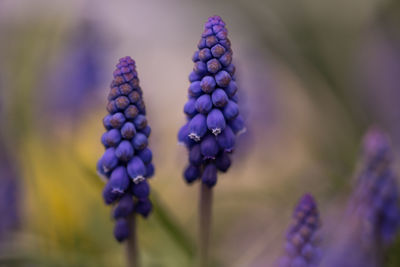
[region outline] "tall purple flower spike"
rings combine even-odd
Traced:
[[[103,197],[107,205],[114,204],[113,218],[117,221],[115,226],[114,233],[115,238],[120,242],[128,238],[129,234],[129,229],[127,221],[128,217],[134,212],[140,214],[144,217],[147,217],[151,211],[152,205],[149,199],[150,188],[147,179],[153,176],[154,172],[154,167],[152,163],[152,153],[148,146],[148,139],[151,129],[147,124],[145,106],[143,100],[143,94],[140,87],[135,65],[135,61],[129,57],[125,57],[120,59],[114,74],[114,78],[111,84],[111,88],[108,97],[107,111],[110,113],[104,117],[103,122],[104,126],[107,131],[102,135],[101,141],[106,149],[104,154],[97,163],[97,170],[100,176],[105,179],[106,183],[103,193]]]
[[[320,221],[316,203],[313,197],[309,194],[305,194],[299,201],[293,213],[293,221],[286,234],[285,253],[279,261],[278,266],[281,267],[305,267],[318,266],[321,252],[317,245],[318,241],[317,235],[317,231],[320,225]]]
[[[245,130],[243,119],[239,114],[237,102],[237,89],[235,73],[235,67],[232,62],[232,53],[231,44],[227,36],[228,32],[222,19],[218,16],[211,16],[204,27],[203,33],[198,45],[198,49],[193,56],[194,67],[189,76],[190,85],[188,91],[188,100],[184,106],[184,112],[187,118],[187,123],[179,130],[178,140],[186,146],[189,152],[189,163],[184,172],[184,177],[187,182],[191,183],[200,178],[204,184],[213,187],[217,182],[217,171],[227,172],[231,163],[230,156],[235,146],[235,137]]]
[[[395,174],[392,167],[392,155],[389,138],[383,132],[376,128],[371,128],[365,136],[363,146],[363,164],[356,186],[351,203],[351,213],[362,221],[362,227],[363,241],[376,244],[387,245],[393,242],[398,231],[400,223],[400,211],[398,203],[398,191]]]

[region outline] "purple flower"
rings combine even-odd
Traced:
[[[397,179],[392,166],[392,153],[389,139],[383,132],[376,128],[372,128],[367,133],[364,139],[363,148],[363,166],[358,178],[356,186],[350,206],[351,213],[363,222],[363,234],[365,242],[376,243],[387,245],[394,241],[400,225],[400,210],[398,204],[398,190],[396,180]]]
[[[106,178],[107,183],[103,191],[103,197],[107,205],[115,203],[115,207],[113,217],[117,220],[114,231],[114,236],[120,243],[129,237],[129,232],[128,217],[134,212],[146,217],[151,213],[152,206],[149,198],[150,188],[146,178],[150,178],[154,173],[154,167],[152,163],[152,153],[148,146],[148,140],[151,130],[147,123],[143,98],[143,93],[139,85],[135,63],[130,57],[125,57],[120,59],[113,74],[114,78],[111,84],[111,89],[108,98],[109,101],[107,107],[109,114],[104,117],[103,122],[107,132],[103,134],[101,140],[106,150],[102,157],[98,162],[97,169],[100,175]]]
[[[321,253],[317,243],[318,238],[316,238],[318,229],[320,225],[320,220],[316,204],[314,198],[309,194],[305,194],[299,201],[293,213],[293,222],[289,228],[286,235],[285,252],[279,261],[278,267],[304,266],[305,267],[318,266]]]
[[[210,187],[214,186],[217,181],[217,171],[226,172],[232,163],[227,153],[233,152],[236,135],[240,133],[245,129],[242,117],[239,114],[239,109],[237,103],[237,87],[234,74],[235,68],[232,62],[232,51],[225,24],[219,16],[211,16],[205,25],[201,39],[198,44],[199,50],[195,52],[192,58],[195,66],[189,76],[190,85],[188,92],[189,98],[184,107],[184,111],[188,121],[180,130],[178,134],[178,140],[188,148],[190,164],[185,168],[184,177],[187,182],[191,183],[200,178]]]
[[[393,243],[399,228],[400,218],[400,212],[398,202],[398,190],[392,164],[392,153],[389,139],[384,132],[376,128],[371,128],[366,134],[363,140],[362,151],[362,156],[354,190],[351,196],[347,212],[344,217],[342,225],[335,234],[336,238],[333,242],[332,248],[330,254],[326,255],[324,266],[333,267],[340,266],[347,267],[358,266],[375,267],[384,265],[383,261],[384,253],[388,246]]]
[[[19,228],[21,222],[20,213],[20,206],[21,194],[19,180],[19,176],[18,170],[16,167],[15,161],[7,151],[5,147],[1,142],[0,145],[0,174],[1,172],[0,181],[0,213],[1,217],[0,222],[0,241],[6,243],[11,236],[10,233],[11,233]]]

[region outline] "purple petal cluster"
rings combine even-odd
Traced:
[[[320,250],[317,245],[317,231],[320,225],[319,215],[316,204],[313,197],[309,194],[305,194],[300,200],[293,213],[293,221],[286,234],[285,255],[280,260],[278,266],[281,267],[306,267],[317,266],[320,259]]]
[[[136,70],[135,61],[129,57],[125,57],[120,59],[113,74],[114,78],[111,84],[111,88],[108,97],[107,111],[110,113],[104,117],[103,122],[104,126],[107,131],[101,136],[101,141],[105,148],[105,152],[98,162],[97,167],[98,172],[107,182],[103,191],[103,197],[106,204],[114,204],[113,216],[116,221],[114,232],[115,238],[120,242],[126,239],[129,235],[128,217],[135,212],[142,215],[143,217],[147,217],[151,211],[152,205],[149,199],[150,188],[147,179],[153,176],[154,172],[154,167],[152,163],[152,152],[148,147],[148,140],[151,130],[147,123],[145,106],[143,100],[143,94],[139,85],[139,81]]]
[[[351,210],[362,222],[362,232],[365,242],[369,242],[381,244],[388,244],[393,241],[398,231],[400,223],[400,212],[398,204],[398,191],[395,174],[392,167],[392,154],[388,137],[379,129],[373,128],[365,135],[363,147],[364,150],[362,167],[353,196],[351,204]]]
[[[218,16],[211,16],[204,27],[203,33],[198,45],[198,49],[193,56],[194,67],[189,76],[190,85],[188,91],[188,100],[184,106],[184,112],[187,118],[186,124],[181,127],[177,139],[186,146],[189,152],[189,163],[184,172],[184,177],[187,182],[191,183],[198,179],[210,187],[216,184],[218,171],[226,172],[231,164],[230,153],[234,150],[236,135],[245,130],[243,119],[239,114],[237,92],[237,87],[235,75],[235,67],[232,62],[232,53],[231,44],[227,36],[228,32],[222,19]]]

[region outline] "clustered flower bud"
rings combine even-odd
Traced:
[[[210,187],[214,186],[217,181],[217,171],[227,172],[231,164],[230,155],[234,148],[236,136],[245,130],[243,119],[239,113],[237,102],[237,88],[235,74],[235,68],[232,62],[232,55],[231,44],[227,36],[228,32],[222,19],[218,16],[213,16],[208,19],[198,46],[199,50],[194,53],[193,57],[194,67],[189,76],[190,85],[188,91],[188,100],[184,106],[184,112],[187,118],[186,124],[182,126],[178,134],[178,140],[186,146],[189,152],[189,163],[184,172],[184,178],[189,184],[200,178],[202,182]]]
[[[361,219],[362,223],[362,231],[364,242],[387,245],[393,241],[400,225],[400,212],[398,204],[398,191],[395,174],[392,167],[392,154],[388,137],[381,131],[373,127],[366,135],[364,139],[363,150],[364,148],[362,167],[356,186],[351,204],[351,212]]]
[[[317,266],[319,262],[321,253],[317,243],[318,243],[317,231],[320,225],[319,212],[318,214],[317,206],[313,198],[310,194],[305,194],[299,201],[297,206],[294,211],[293,216],[293,221],[286,234],[285,255],[280,260],[278,266],[281,267],[306,267]]]
[[[152,163],[152,152],[148,147],[148,140],[151,130],[147,123],[145,106],[143,100],[143,94],[139,85],[139,81],[136,70],[135,61],[129,57],[125,57],[120,59],[113,74],[114,78],[111,84],[111,89],[108,96],[107,111],[110,113],[104,117],[103,122],[104,126],[107,131],[101,136],[101,141],[106,150],[98,162],[97,167],[98,173],[106,180],[106,184],[102,194],[106,204],[114,206],[113,216],[116,221],[114,232],[115,238],[120,242],[124,241],[129,235],[128,217],[135,212],[142,215],[143,217],[147,217],[151,211],[152,205],[149,199],[150,188],[147,179],[153,176],[154,172],[154,167]]]

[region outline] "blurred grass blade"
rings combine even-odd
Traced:
[[[152,194],[152,199],[154,206],[154,213],[153,213],[155,217],[158,221],[170,235],[171,237],[181,248],[191,259],[194,258],[195,253],[194,252],[194,243],[178,224],[174,218],[170,215],[171,213],[166,207],[162,205],[158,198],[157,194],[153,189]]]

